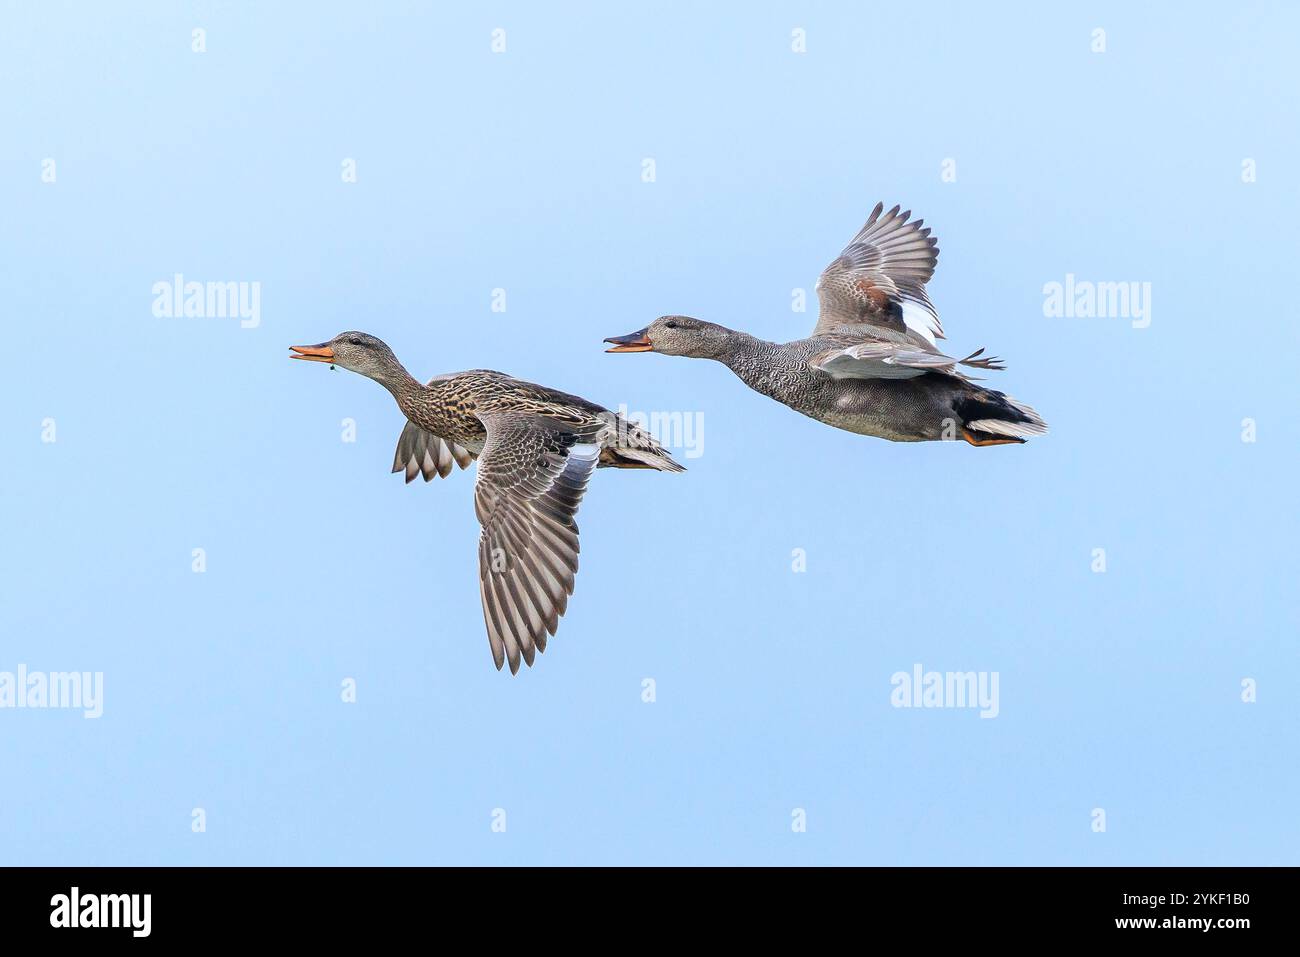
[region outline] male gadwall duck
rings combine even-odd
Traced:
[[[935,238],[896,206],[882,216],[883,204],[877,204],[866,224],[817,280],[820,314],[811,337],[781,344],[764,341],[748,334],[687,316],[663,316],[636,333],[604,340],[614,345],[608,352],[653,352],[721,361],[734,371],[748,386],[812,418],[847,431],[898,441],[923,441],[961,438],[975,446],[1023,443],[1027,437],[1045,434],[1048,426],[1032,408],[1000,392],[975,385],[958,366],[992,370],[1004,368],[996,358],[980,358],[983,348],[959,361],[938,351],[936,339],[945,337],[938,315],[924,288],[934,272],[938,251]]]
[[[517,674],[521,658],[532,667],[536,652],[544,651],[548,634],[554,635],[574,588],[579,546],[575,514],[594,468],[646,468],[672,472],[684,471],[647,431],[590,401],[487,369],[438,376],[423,385],[410,375],[383,341],[362,332],[346,332],[315,346],[291,346],[292,358],[327,363],[365,375],[387,388],[408,420],[398,440],[393,472],[404,471],[408,483],[421,473],[426,481],[451,473],[453,461],[463,469],[478,458],[475,507],[482,528],[479,551],[481,601],[492,654],[498,671],[508,659],[511,672]]]

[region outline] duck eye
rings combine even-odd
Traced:
[[[353,345],[359,346],[362,344],[361,340],[357,337],[353,337],[348,341]]]
[[[673,321],[667,321],[665,324],[668,329],[674,329],[678,328],[677,322]]]

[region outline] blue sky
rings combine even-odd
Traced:
[[[6,5],[0,37],[0,274],[5,292],[0,541],[0,670],[103,672],[103,712],[0,707],[0,862],[24,864],[451,863],[1294,864],[1298,862],[1295,322],[1287,293],[1300,219],[1295,10],[1282,5],[1037,8],[779,3],[535,9],[530,6],[135,4],[128,12],[44,2]],[[568,615],[537,667],[513,679],[492,669],[479,606],[471,473],[408,487],[387,472],[402,419],[385,391],[355,375],[286,360],[286,347],[354,327],[384,337],[417,376],[488,366],[616,406],[698,415],[705,443],[685,475],[601,470],[582,505],[583,564]],[[995,384],[1040,409],[1054,432],[1020,448],[888,443],[826,428],[746,389],[722,366],[663,356],[604,356],[601,340],[678,311],[782,340],[805,336],[816,316],[790,308],[879,200],[908,206],[935,228],[942,252],[930,289],[957,355],[985,346],[1009,362]],[[891,676],[914,667],[999,675],[999,713],[891,707]],[[258,321],[154,316],[152,287],[181,273],[187,280],[260,284]],[[1044,315],[1044,286],[1066,278],[1150,284],[1150,322]]]

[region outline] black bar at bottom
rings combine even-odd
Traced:
[[[723,869],[169,868],[73,868],[10,868],[0,873],[0,913],[6,945],[32,938],[92,945],[112,940],[149,939],[173,943],[289,939],[330,944],[398,940],[417,927],[453,932],[490,926],[494,943],[509,932],[536,930],[535,916],[577,928],[654,935],[678,926],[744,934],[812,921],[823,931],[841,924],[869,937],[877,930],[921,928],[927,945],[946,939],[974,941],[1061,940],[1101,937],[1180,943],[1198,937],[1230,945],[1261,932],[1270,937],[1286,931],[1296,870],[1280,868],[932,868]]]

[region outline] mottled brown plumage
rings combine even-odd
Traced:
[[[522,660],[531,666],[565,612],[578,566],[578,532],[575,516],[593,470],[604,467],[684,471],[647,431],[589,400],[485,369],[438,376],[422,384],[409,375],[383,341],[363,333],[348,331],[321,345],[291,347],[299,358],[339,365],[375,379],[392,393],[408,421],[399,439],[392,471],[403,472],[408,483],[421,474],[427,481],[479,460],[474,505],[482,530],[479,546],[480,593],[491,650],[498,670],[508,661],[512,673],[517,673]]]

